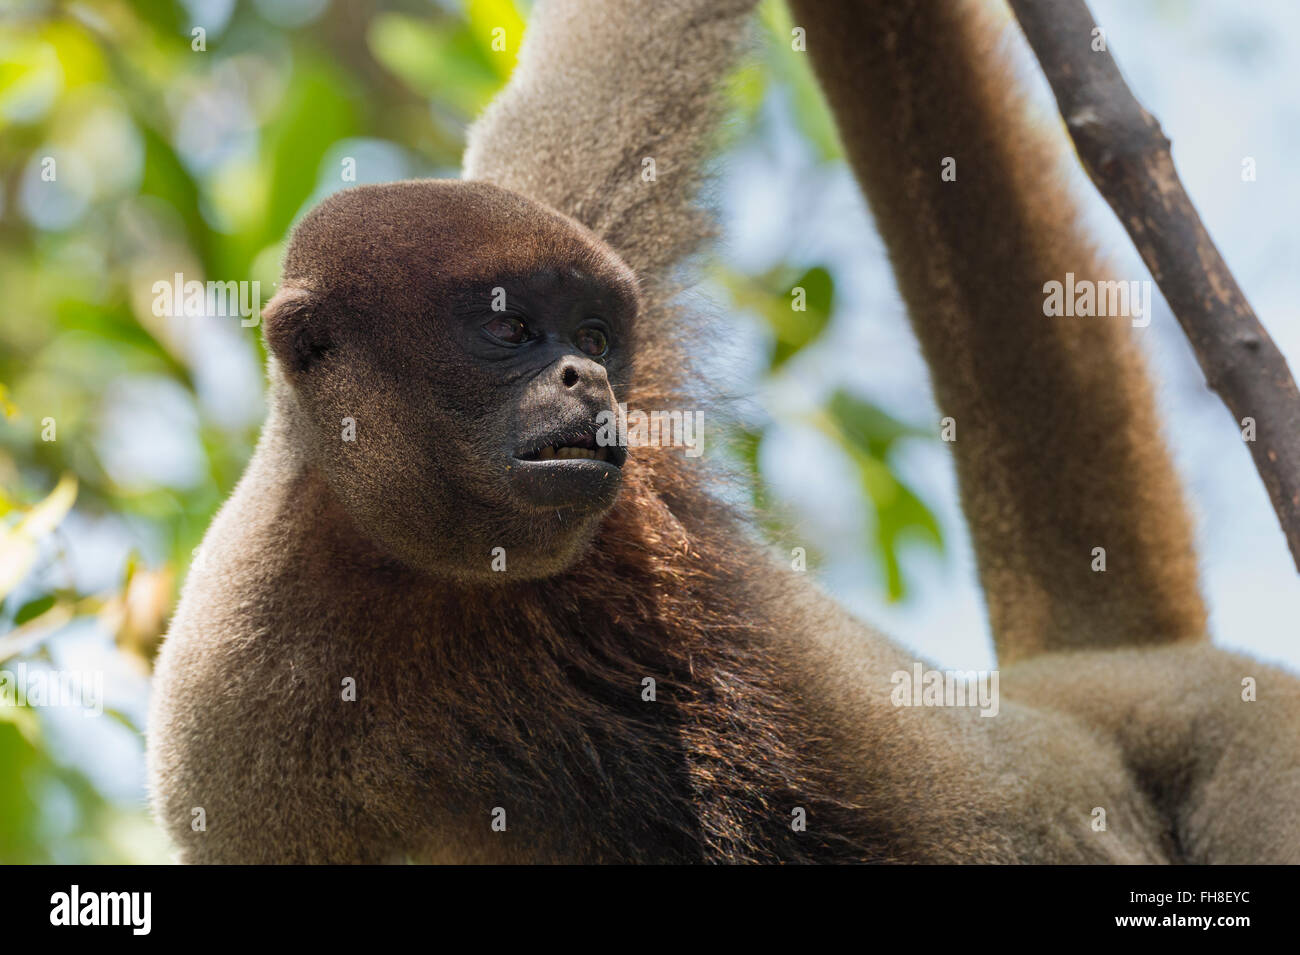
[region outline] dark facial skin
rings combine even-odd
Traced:
[[[555,267],[516,278],[505,278],[466,297],[454,311],[462,318],[466,353],[500,381],[503,402],[513,409],[501,453],[522,505],[543,509],[603,510],[612,503],[620,487],[625,448],[599,446],[596,439],[602,413],[612,414],[618,405],[609,381],[609,365],[622,372],[626,357],[618,332],[627,322],[629,308],[634,308],[606,283],[575,267]]]
[[[634,276],[615,254],[578,225],[529,200],[485,184],[427,181],[356,189],[336,194],[308,215],[296,230],[286,259],[284,286],[263,313],[267,340],[284,376],[283,400],[301,437],[306,463],[321,474],[361,533],[399,561],[439,575],[480,580],[547,576],[563,570],[582,552],[619,493],[625,449],[596,447],[598,415],[616,410],[616,389],[627,375],[637,298]],[[504,548],[509,575],[492,572],[497,547]],[[345,419],[355,420],[355,440],[344,439]]]

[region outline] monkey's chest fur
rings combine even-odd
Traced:
[[[842,805],[812,746],[817,735],[763,642],[774,628],[743,579],[751,574],[734,525],[696,521],[689,536],[658,500],[625,496],[586,557],[557,579],[459,585],[417,574],[360,548],[349,528],[300,494],[277,496],[274,508],[256,500],[276,491],[251,483],[236,494],[204,541],[208,558],[188,583],[159,663],[149,736],[155,811],[191,861],[378,861],[406,858],[448,861],[804,861],[896,857],[897,833],[876,830],[877,814]],[[208,830],[191,826],[194,808],[204,808]]]
[[[356,701],[318,709],[322,723],[340,736],[339,790],[364,792],[380,828],[413,857],[452,858],[448,845],[466,845],[471,857],[485,860],[650,861],[654,862],[860,860],[883,856],[862,815],[835,804],[829,783],[804,764],[803,727],[752,646],[696,643],[648,616],[628,617],[595,604],[575,603],[564,585],[505,590],[472,607],[439,606],[435,633],[410,618],[410,628],[386,628],[386,659],[404,661],[400,667],[368,666],[358,654]],[[372,794],[383,778],[383,797]]]
[[[680,525],[612,520],[587,557],[561,577],[460,586],[365,558],[327,533],[265,533],[256,547],[226,529],[240,526],[233,508],[214,527],[213,557],[188,585],[159,664],[149,727],[155,809],[188,860],[228,862],[464,861],[693,862],[1010,860],[1043,856],[1011,839],[1018,825],[998,786],[978,784],[979,753],[937,744],[925,714],[840,715],[805,682],[811,661],[790,651],[824,623],[789,610],[794,591],[774,588],[769,566],[726,526],[692,525],[689,549],[673,550]],[[1085,860],[1099,854],[1080,823],[1055,841],[1056,858]],[[194,809],[203,808],[208,829],[193,829]],[[834,664],[814,656],[811,671]]]

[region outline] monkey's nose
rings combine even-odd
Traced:
[[[583,384],[600,387],[604,385],[607,381],[605,369],[602,365],[589,360],[572,357],[567,357],[561,361],[559,368],[560,379],[563,386],[571,389]]]

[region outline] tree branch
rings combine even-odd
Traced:
[[[1177,176],[1168,141],[1157,120],[1140,105],[1125,82],[1110,52],[1093,50],[1096,25],[1084,0],[1009,0],[1018,21],[1046,75],[1086,172],[1124,225],[1189,340],[1210,387],[1217,392],[1239,422],[1248,417],[1256,422],[1255,440],[1248,445],[1300,570],[1300,392],[1281,353],[1257,318],[1215,246]]]

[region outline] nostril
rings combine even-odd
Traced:
[[[573,366],[567,366],[563,369],[562,376],[562,381],[565,387],[573,387],[578,381],[579,376],[576,370]]]

